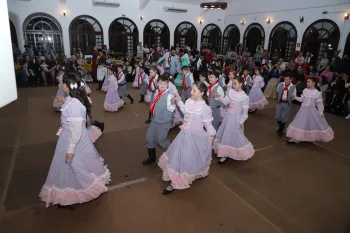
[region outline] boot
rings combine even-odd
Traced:
[[[145,121],[145,124],[150,124],[151,122],[151,112],[149,112],[149,116],[148,120]]]
[[[142,164],[146,165],[152,163],[156,161],[156,149],[154,148],[150,149],[149,147],[148,149],[148,158],[142,162],[144,163]]]
[[[282,122],[278,121],[279,128],[278,128],[276,132],[279,137],[281,137],[283,133],[283,129],[281,129],[282,127]]]
[[[132,105],[134,102],[134,100],[128,93],[127,97],[131,102]]]
[[[103,83],[103,81],[98,81],[98,88],[95,90],[101,90]]]
[[[144,102],[144,95],[141,95],[141,98],[139,102],[140,103]]]

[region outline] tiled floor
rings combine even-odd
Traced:
[[[57,87],[19,89],[19,100],[0,110],[0,185],[1,203],[5,208],[0,227],[0,233],[28,233],[83,232],[88,233],[103,232],[140,233],[138,232],[229,233],[273,233],[277,232],[294,233],[345,233],[350,217],[350,153],[347,146],[349,142],[350,122],[338,116],[326,115],[327,120],[337,134],[333,142],[292,146],[284,144],[285,138],[281,139],[275,136],[274,107],[275,102],[271,101],[267,108],[249,117],[245,129],[247,137],[253,144],[257,152],[251,160],[244,162],[231,161],[221,166],[217,165],[214,158],[208,178],[194,182],[191,189],[175,192],[169,196],[161,196],[161,190],[168,185],[161,180],[161,171],[156,165],[144,166],[140,162],[147,156],[144,139],[147,128],[144,122],[148,115],[147,105],[135,103],[116,113],[103,112],[104,93],[95,91],[92,94],[94,119],[107,123],[105,133],[95,145],[112,173],[111,191],[103,195],[98,199],[86,204],[75,206],[74,210],[51,207],[46,209],[44,204],[38,198],[38,194],[47,174],[55,148],[57,138],[55,134],[59,126],[59,114],[52,110],[52,103]],[[130,93],[138,100],[138,91],[129,87]],[[179,130],[170,132],[169,137],[174,138]],[[299,108],[295,104],[294,113]]]

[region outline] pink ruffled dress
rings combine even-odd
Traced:
[[[260,76],[254,76],[253,85],[249,93],[249,101],[250,99],[249,108],[252,109],[257,109],[261,110],[265,107],[264,106],[268,104],[268,102],[265,97],[264,94],[261,89],[262,88],[265,86],[264,79]]]
[[[188,99],[184,105],[181,101],[177,103],[184,115],[184,121],[182,126],[180,126],[181,130],[167,150],[167,151],[163,153],[159,160],[158,164],[164,173],[162,177],[164,181],[171,181],[171,186],[175,189],[179,190],[189,188],[194,180],[205,177],[209,174],[209,168],[212,158],[212,138],[216,132],[211,123],[213,119],[211,109],[205,102],[204,100],[196,101]]]
[[[39,195],[42,201],[46,202],[46,208],[51,204],[57,204],[65,206],[80,203],[88,202],[98,197],[103,193],[108,191],[107,185],[110,180],[110,173],[89,137],[86,127],[86,111],[85,107],[78,99],[67,97],[65,104],[61,107],[61,127],[58,133],[59,137],[54,155],[45,184],[43,186]],[[66,153],[75,154],[71,163],[66,163],[65,160]]]
[[[324,109],[322,97],[322,93],[315,89],[311,89],[307,88],[303,90],[301,97],[295,97],[296,100],[302,103],[301,107],[293,120],[287,129],[286,136],[295,142],[302,141],[314,142],[315,141],[330,142],[334,137],[334,132],[328,124],[323,114]]]
[[[214,145],[214,150],[219,158],[230,158],[236,160],[246,160],[250,158],[254,155],[255,151],[252,144],[247,139],[244,134],[244,128],[241,128],[240,125],[245,123],[248,117],[249,102],[249,98],[244,91],[238,92],[232,89],[230,89],[225,97],[218,99],[224,104],[222,105],[228,106],[226,114],[219,128],[215,138]]]
[[[104,105],[104,109],[109,112],[115,112],[117,111],[124,106],[125,102],[119,97],[118,90],[118,83],[116,78],[114,75],[110,75],[108,78],[108,82],[109,84],[107,93],[105,98]]]
[[[58,90],[56,94],[55,98],[53,102],[53,107],[59,109],[61,106],[61,104],[59,103],[57,98],[60,96],[65,97],[67,97],[67,95],[68,94],[64,93],[62,86],[63,85],[62,80],[62,76],[57,76],[58,88]]]

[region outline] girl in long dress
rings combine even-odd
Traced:
[[[206,177],[208,174],[211,161],[212,146],[213,138],[216,132],[211,123],[213,119],[211,112],[211,108],[208,105],[208,100],[207,93],[208,89],[204,83],[196,82],[192,85],[191,98],[187,100],[185,104],[178,98],[173,98],[184,114],[184,121],[181,130],[167,150],[160,158],[158,164],[164,173],[162,177],[164,181],[170,181],[170,185],[162,192],[165,195],[172,193],[174,189],[180,190],[189,188],[193,181],[200,178]]]
[[[115,112],[117,111],[124,106],[125,102],[121,99],[118,93],[118,83],[117,78],[116,78],[111,70],[108,70],[108,82],[109,84],[107,93],[105,98],[104,105],[104,109],[109,112]]]
[[[45,184],[43,186],[39,195],[42,201],[46,202],[47,208],[50,204],[57,205],[66,206],[90,201],[98,197],[103,193],[108,191],[107,185],[110,180],[110,173],[94,146],[88,135],[86,124],[87,116],[90,115],[91,108],[85,91],[81,84],[80,77],[74,73],[69,73],[63,76],[63,91],[68,95],[61,109],[61,127],[58,133],[59,137],[54,155]]]
[[[227,112],[217,132],[214,143],[214,150],[219,158],[222,158],[217,162],[221,164],[227,161],[227,157],[236,160],[246,160],[250,158],[254,155],[255,151],[252,144],[247,139],[244,134],[244,124],[248,117],[249,102],[249,98],[243,90],[242,86],[244,82],[244,78],[238,75],[233,81],[233,88],[229,90],[225,98],[220,98],[220,94],[216,94],[220,101],[223,105],[228,106]]]
[[[108,74],[109,70],[108,72],[107,70],[107,76],[105,76],[102,86],[101,90],[105,92],[107,92],[109,87],[109,76],[111,75]]]
[[[135,75],[133,84],[131,85],[135,88],[139,88],[140,86],[139,80],[140,70],[140,64],[136,62],[135,65],[135,69],[133,71],[132,75]]]
[[[58,86],[58,90],[56,94],[55,98],[53,102],[53,107],[56,108],[56,111],[59,111],[61,107],[62,103],[59,100],[59,96],[65,97],[67,96],[66,92],[65,94],[62,87],[63,85],[62,80],[64,73],[63,69],[60,69],[59,73],[57,77]]]
[[[326,142],[333,140],[334,136],[334,132],[328,124],[323,114],[324,108],[322,97],[322,93],[318,90],[316,88],[318,80],[315,78],[309,78],[307,81],[307,88],[303,90],[301,97],[294,97],[294,99],[302,103],[301,107],[293,120],[287,129],[286,136],[290,138],[287,142],[292,144],[300,142],[300,141],[309,142],[319,141]]]
[[[255,112],[257,109],[261,110],[265,107],[264,106],[268,104],[268,102],[265,97],[263,91],[262,93],[261,87],[262,89],[265,85],[263,77],[261,77],[260,72],[260,68],[256,68],[255,71],[255,75],[253,79],[253,85],[249,93],[249,98],[250,102],[249,103],[249,107],[251,112]]]

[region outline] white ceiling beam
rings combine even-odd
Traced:
[[[139,8],[140,10],[144,10],[146,6],[147,6],[150,1],[151,0],[139,0]]]

